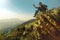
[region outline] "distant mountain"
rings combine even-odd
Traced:
[[[5,20],[0,20],[0,31],[2,31],[3,29],[3,31],[8,29],[9,30],[23,23],[24,21],[17,19],[3,19]]]
[[[27,21],[22,24],[28,24],[36,21],[36,19],[31,19]]]

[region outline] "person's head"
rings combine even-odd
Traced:
[[[42,5],[42,2],[39,2],[39,5]]]

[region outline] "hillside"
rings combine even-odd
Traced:
[[[48,10],[44,13],[42,12],[38,12],[37,16],[36,14],[36,19],[32,20],[34,19],[27,21],[29,22],[26,22],[20,25],[16,28],[12,29],[10,33],[9,31],[7,34],[0,33],[0,40],[60,40],[60,8],[53,8],[55,9]]]

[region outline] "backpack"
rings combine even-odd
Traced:
[[[42,5],[42,9],[44,10],[47,10],[47,5]]]

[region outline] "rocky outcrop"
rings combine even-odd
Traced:
[[[60,40],[60,14],[59,16],[60,12],[60,8],[55,8],[57,9],[48,10],[44,13],[42,12],[38,12],[38,14],[36,16],[37,22],[39,25],[37,28],[38,31],[41,36],[40,36],[42,40]]]

